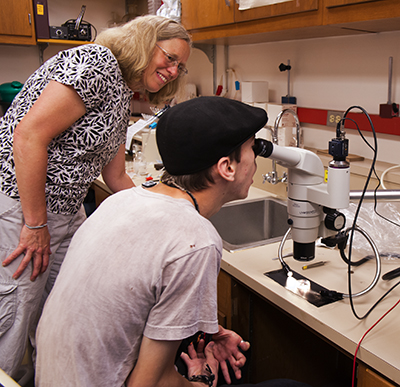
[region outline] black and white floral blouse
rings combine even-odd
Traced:
[[[48,163],[46,189],[47,211],[63,214],[73,214],[78,211],[86,195],[91,182],[99,176],[103,168],[115,157],[121,144],[125,142],[130,113],[130,102],[133,94],[124,80],[116,59],[108,48],[98,45],[90,44],[63,51],[47,61],[26,81],[22,90],[16,97],[5,115],[0,121],[0,191],[10,197],[18,200],[19,196],[15,174],[13,152],[13,135],[15,127],[30,109],[50,80],[73,86],[85,104],[86,113],[68,129],[52,140],[48,147]]]

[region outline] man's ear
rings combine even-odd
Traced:
[[[222,157],[218,162],[216,166],[218,174],[225,180],[230,181],[234,181],[236,172],[237,162],[235,161],[231,161],[229,157]]]

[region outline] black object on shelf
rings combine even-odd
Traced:
[[[49,20],[47,0],[33,0],[34,8],[35,27],[36,33],[36,39],[50,39],[49,24]]]

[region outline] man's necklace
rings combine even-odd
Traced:
[[[161,178],[161,183],[162,183],[170,187],[179,189],[184,192],[190,196],[194,204],[196,210],[200,213],[199,208],[197,201],[192,193],[184,188],[178,184],[177,184],[173,178],[169,178],[165,179]]]

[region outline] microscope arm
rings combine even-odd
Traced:
[[[343,227],[345,222],[344,217],[337,219],[333,209],[349,207],[349,182],[350,178],[349,165],[346,161],[333,160],[328,166],[328,182],[324,183],[325,170],[320,158],[314,153],[304,149],[292,147],[282,147],[265,140],[257,139],[254,150],[256,154],[263,157],[270,158],[288,169],[288,222],[291,228],[294,245],[294,258],[300,260],[312,260],[315,255],[315,241],[321,236],[325,237]]]
[[[273,144],[272,151],[268,157],[275,161],[282,166],[288,168],[288,198],[295,200],[302,200],[307,201],[331,208],[347,208],[349,204],[349,168],[337,168],[330,166],[328,168],[328,183],[324,182],[325,171],[321,160],[316,154],[308,150],[294,147],[284,147]]]

